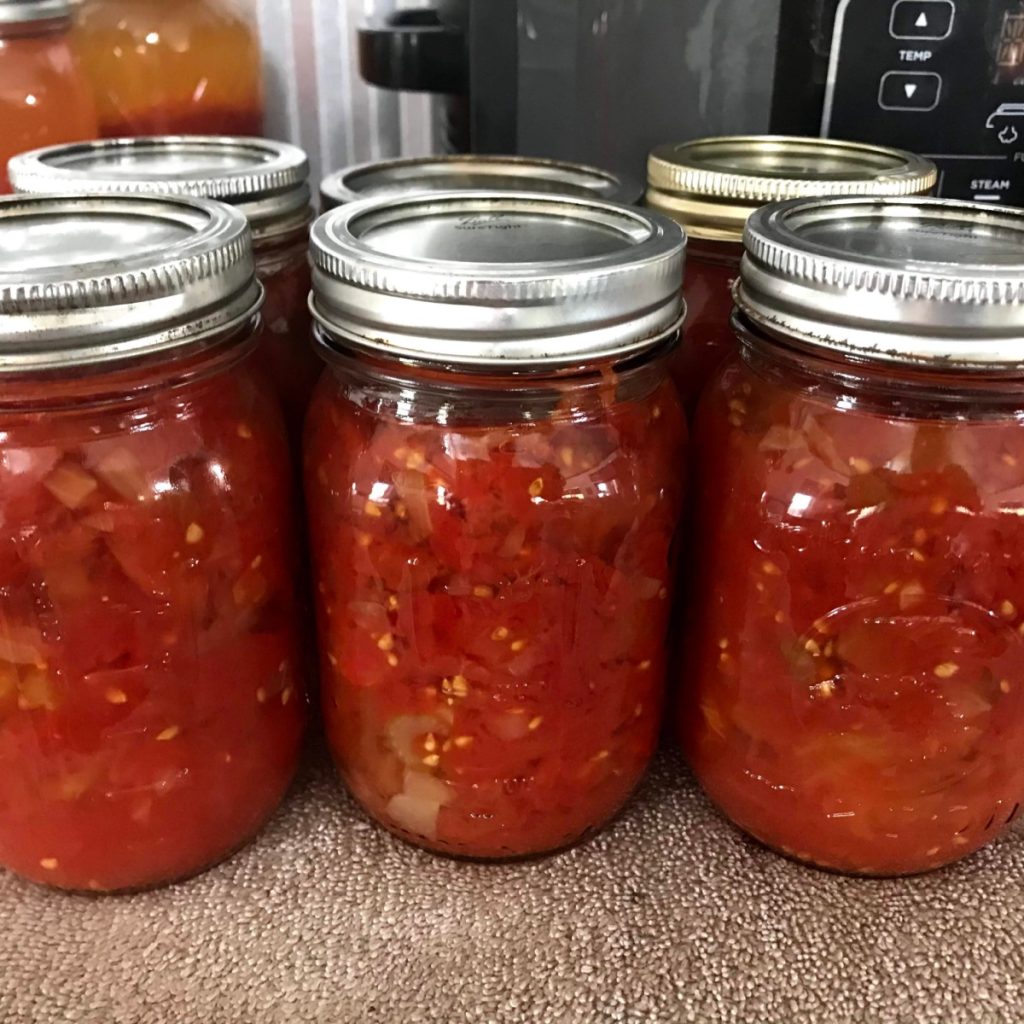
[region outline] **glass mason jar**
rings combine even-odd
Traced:
[[[263,128],[262,54],[257,32],[251,18],[229,0],[83,0],[78,10],[76,35],[95,95],[101,136],[115,138],[138,135],[186,134],[259,136]]]
[[[321,206],[326,211],[359,199],[393,197],[416,192],[490,189],[523,192],[555,193],[629,204],[638,203],[643,191],[639,182],[591,166],[532,157],[458,154],[443,156],[434,155],[358,164],[330,174],[321,183]]]
[[[730,321],[732,310],[731,284],[736,279],[743,250],[743,227],[749,215],[762,205],[791,198],[856,195],[903,196],[930,192],[938,178],[935,166],[926,159],[899,150],[827,139],[774,136],[715,137],[654,148],[648,160],[647,204],[683,224],[690,240],[684,289],[687,311],[684,338],[673,372],[691,411],[715,370],[736,347]]]
[[[296,618],[292,476],[278,403],[251,364],[261,291],[255,279],[245,218],[239,212],[203,200],[127,197],[17,197],[0,203],[0,864],[33,881],[68,889],[104,891],[137,889],[189,876],[224,858],[247,841],[278,806],[296,768],[305,714]]]
[[[10,192],[7,170],[8,160],[17,153],[40,146],[95,137],[97,131],[96,114],[89,85],[83,76],[69,40],[71,6],[68,0],[0,0],[0,127],[0,193]]]
[[[306,471],[321,645],[323,702],[330,748],[350,789],[372,817],[405,839],[435,851],[479,858],[531,856],[569,845],[604,824],[620,809],[642,776],[659,735],[672,578],[671,551],[682,500],[686,422],[667,366],[678,332],[683,235],[667,219],[594,201],[504,193],[444,193],[352,204],[320,218],[313,231],[315,317],[329,371],[322,377],[306,427]]]
[[[740,351],[711,383],[696,420],[697,569],[680,725],[685,750],[704,789],[728,817],[766,844],[808,863],[849,873],[895,875],[926,871],[962,857],[989,842],[1017,815],[1024,793],[1024,592],[1024,213],[929,199],[797,201],[762,210],[751,218],[737,298]]]
[[[322,366],[310,343],[308,230],[311,219],[308,160],[301,148],[264,139],[179,136],[113,140],[52,147],[23,154],[10,162],[11,181],[16,191],[35,194],[78,192],[104,194],[119,192],[187,195],[216,199],[234,205],[247,216],[252,231],[257,273],[265,288],[262,340],[256,358],[282,397],[293,437],[299,440],[306,408]]]

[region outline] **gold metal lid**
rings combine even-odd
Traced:
[[[763,135],[708,138],[656,147],[649,155],[647,205],[670,216],[685,226],[691,237],[742,243],[745,221],[757,209],[769,203],[798,198],[865,195],[891,197],[918,196],[934,188],[938,170],[929,160],[905,151],[885,147],[828,139]]]

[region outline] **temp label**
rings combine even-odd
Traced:
[[[840,0],[835,23],[821,134],[915,151],[933,159],[939,168],[938,195],[1024,206],[1024,54],[1024,0]]]

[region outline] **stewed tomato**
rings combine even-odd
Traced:
[[[887,875],[920,871],[947,863],[982,846],[1014,819],[1024,798],[1024,436],[1018,404],[983,406],[881,387],[830,383],[827,379],[773,366],[773,358],[752,351],[717,378],[702,404],[697,427],[699,513],[695,529],[699,570],[680,721],[685,746],[704,788],[729,817],[761,840],[798,858],[843,871]]]
[[[306,235],[304,231],[299,240],[283,244],[261,243],[256,248],[256,269],[265,290],[263,313],[263,336],[257,354],[258,362],[281,397],[288,426],[296,439],[300,439],[305,415],[313,390],[322,370],[322,363],[311,345],[312,328],[308,304],[311,278]]]
[[[97,132],[97,117],[89,82],[78,64],[76,53],[69,38],[68,20],[46,16],[39,22],[22,21],[19,10],[26,10],[25,5],[6,5],[0,13],[0,123],[4,127],[0,139],[0,193],[8,194],[11,190],[7,167],[9,160],[21,152],[45,145],[95,138]]]
[[[691,239],[683,291],[686,304],[686,319],[683,336],[673,367],[673,372],[688,410],[694,410],[702,392],[725,359],[737,349],[731,321],[733,303],[731,291],[732,282],[738,275],[742,247],[740,243],[714,243],[698,239]]]
[[[682,499],[684,417],[661,356],[640,368],[562,385],[487,387],[454,372],[435,378],[391,369],[380,377],[347,361],[324,374],[307,423],[307,486],[318,587],[325,715],[331,747],[349,786],[374,818],[416,843],[447,853],[490,858],[536,854],[569,844],[609,819],[637,785],[659,732],[671,583],[670,552]]]
[[[0,411],[0,863],[31,879],[73,889],[116,890],[148,886],[194,873],[229,854],[255,832],[280,801],[295,768],[304,717],[304,693],[297,646],[288,456],[276,404],[253,376],[247,360],[158,388],[141,376],[118,384],[118,398],[56,405],[53,387],[14,404],[13,385],[5,384]]]

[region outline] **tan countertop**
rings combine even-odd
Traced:
[[[672,755],[663,755],[636,800],[613,826],[588,844],[543,861],[483,866],[429,857],[372,827],[339,791],[322,757],[313,757],[283,810],[251,848],[201,878],[162,891],[118,898],[75,897],[46,892],[0,872],[0,1023],[5,1024],[278,1024],[459,1024],[755,1022],[761,1024],[986,1024],[1024,1021],[1024,833],[1018,831],[961,865],[922,878],[894,881],[854,880],[803,869],[748,842],[715,814]]]

